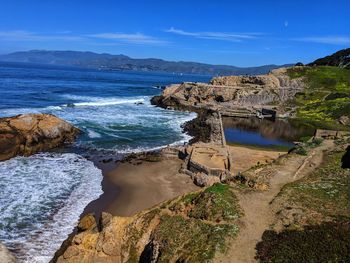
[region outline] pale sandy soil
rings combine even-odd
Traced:
[[[230,152],[233,163],[232,173],[237,174],[237,172],[242,172],[259,163],[261,164],[268,163],[276,159],[281,155],[285,154],[287,152],[272,151],[260,149],[249,148],[241,146],[231,146],[227,145]]]
[[[261,240],[262,235],[265,230],[269,229],[270,225],[274,222],[274,213],[271,206],[271,202],[277,195],[285,184],[296,180],[303,177],[309,173],[314,169],[321,164],[323,155],[323,150],[327,148],[332,147],[332,143],[325,141],[322,147],[317,148],[310,153],[310,158],[298,155],[288,159],[288,161],[282,164],[276,164],[276,172],[270,181],[270,189],[267,191],[259,191],[237,192],[239,203],[244,212],[244,216],[240,222],[240,231],[237,237],[229,248],[226,255],[219,255],[214,262],[227,263],[245,263],[256,262],[255,257],[256,252],[255,247],[257,243]]]
[[[120,216],[130,216],[142,210],[147,209],[160,203],[178,196],[199,189],[193,183],[191,179],[188,175],[177,173],[181,166],[181,160],[170,159],[157,162],[143,162],[138,165],[127,163],[119,163],[116,168],[106,173],[106,175],[111,183],[117,186],[118,192],[116,198],[112,198],[107,206],[105,206],[105,211]]]

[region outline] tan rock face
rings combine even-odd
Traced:
[[[79,132],[79,130],[67,122],[49,114],[25,114],[7,118],[0,118],[0,161],[8,159],[18,155],[28,156],[40,151],[43,151],[57,147],[63,144],[63,143],[72,142]]]
[[[168,87],[163,91],[162,98],[158,98],[154,103],[163,106],[173,106],[173,104],[179,104],[188,107],[192,106],[201,107],[209,107],[214,108],[219,106],[226,107],[250,107],[260,105],[277,105],[290,99],[299,91],[303,89],[304,85],[302,79],[290,79],[284,68],[274,70],[270,73],[265,75],[249,76],[226,76],[213,78],[208,84],[204,83],[184,83],[180,85],[173,85]]]

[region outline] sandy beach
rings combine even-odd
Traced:
[[[102,183],[102,187],[104,192],[98,199],[90,203],[85,209],[83,214],[94,212],[98,216],[102,211],[110,213],[117,216],[130,216],[138,212],[156,205],[164,201],[169,200],[177,196],[200,189],[194,185],[190,177],[184,174],[179,174],[178,171],[181,166],[181,160],[173,159],[163,159],[157,162],[153,162],[143,161],[139,164],[125,162],[125,163],[98,164],[99,168],[103,171],[104,178]]]
[[[103,194],[96,200],[90,203],[84,210],[83,215],[94,212],[97,217],[104,211],[116,216],[130,216],[145,209],[150,208],[164,201],[169,200],[180,195],[199,189],[192,181],[189,176],[178,172],[181,166],[182,161],[179,159],[161,159],[160,161],[152,162],[147,161],[107,163],[97,162],[96,166],[102,170],[104,178],[102,182]],[[234,175],[238,172],[242,172],[259,163],[263,163],[270,162],[286,152],[257,149],[241,146],[228,146],[234,164],[233,169]]]

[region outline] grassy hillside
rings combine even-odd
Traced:
[[[338,123],[341,116],[346,116],[350,117],[350,70],[336,67],[321,66],[319,67],[296,67],[288,69],[287,73],[292,78],[304,77],[307,86],[304,91],[297,94],[293,102],[298,107],[297,112],[297,117],[302,120],[311,123],[320,128],[335,129],[341,129],[350,130],[350,125],[345,126]]]
[[[311,66],[315,65],[318,66],[333,66],[350,69],[350,48],[348,48],[339,51],[331,55],[327,56],[323,58],[318,59],[308,65]]]
[[[284,206],[296,212],[293,216],[294,223],[282,231],[277,232],[272,230],[265,231],[262,238],[262,241],[257,244],[257,258],[261,262],[305,262],[305,258],[310,262],[349,262],[350,258],[350,169],[342,169],[342,162],[344,158],[345,150],[340,148],[326,153],[322,165],[316,169],[309,175],[295,182],[289,184],[284,187],[279,195],[282,198]],[[350,141],[337,141],[338,144],[343,145]]]
[[[236,236],[238,232],[238,227],[236,221],[242,214],[238,204],[237,199],[230,186],[222,184],[216,184],[202,191],[188,194],[178,199],[164,203],[160,208],[155,208],[140,218],[130,225],[128,231],[129,235],[128,242],[124,245],[123,250],[128,251],[131,256],[128,262],[149,262],[155,252],[157,255],[157,262],[210,262],[217,252],[225,253],[230,240]],[[144,250],[140,256],[137,251],[137,245],[143,234],[149,231],[150,221],[157,222],[151,234],[151,241]],[[139,226],[139,222],[144,222],[142,227]]]

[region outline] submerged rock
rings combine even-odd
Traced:
[[[24,114],[12,117],[4,118],[0,118],[0,161],[8,159],[20,155],[28,156],[38,152],[48,150],[59,146],[68,142],[72,142],[80,131],[69,123],[50,114]]]

